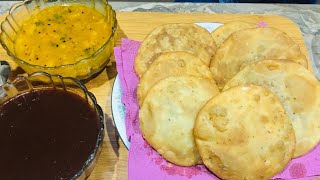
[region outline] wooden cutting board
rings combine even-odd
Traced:
[[[224,23],[239,20],[248,22],[257,23],[262,21],[267,23],[268,26],[277,28],[287,33],[300,47],[303,53],[308,57],[306,48],[303,37],[299,28],[297,25],[287,18],[274,15],[258,15],[248,14],[244,15],[236,14],[176,14],[148,12],[117,12],[117,17],[119,26],[118,33],[118,45],[121,38],[128,38],[141,41],[151,30],[163,24],[172,23],[183,23],[206,22],[215,22]],[[113,124],[111,109],[111,92],[114,79],[117,74],[114,58],[112,57],[110,62],[102,73],[87,83],[86,84],[87,88],[95,95],[99,104],[102,108],[105,114],[106,120],[106,135],[104,141],[103,149],[96,167],[91,175],[88,179],[107,180],[122,180],[127,179],[127,163],[128,153],[118,136]],[[22,70],[16,66],[14,62],[9,58],[4,49],[0,46],[0,59],[8,61],[12,67],[12,72],[10,76],[11,81],[19,74],[23,74]],[[0,23],[4,20],[7,14],[0,16]]]

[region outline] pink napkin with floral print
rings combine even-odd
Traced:
[[[201,165],[190,167],[183,167],[177,166],[168,162],[159,155],[143,138],[140,131],[138,118],[139,110],[136,93],[137,87],[139,80],[134,70],[134,61],[141,42],[127,39],[122,39],[122,45],[114,49],[118,74],[119,76],[123,93],[122,96],[122,101],[126,107],[126,114],[125,119],[127,136],[130,142],[128,165],[128,176],[129,180],[165,180],[163,179],[170,180],[172,179],[177,180],[185,180],[189,179],[196,180],[214,180],[219,179],[210,172],[203,166]],[[283,171],[271,179],[284,180],[294,179],[305,180],[320,178],[320,144],[316,148],[306,155],[299,158],[293,159]]]

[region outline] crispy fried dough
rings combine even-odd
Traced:
[[[252,85],[246,86],[239,86],[232,88],[217,95],[208,102],[200,111],[195,122],[194,133],[196,143],[198,150],[203,162],[211,171],[222,179],[243,180],[266,180],[277,174],[287,165],[294,153],[295,141],[294,132],[290,121],[277,97],[268,90],[260,86]]]
[[[237,31],[249,28],[252,28],[259,27],[255,24],[242,21],[234,21],[232,22],[226,23],[219,27],[213,31],[212,30],[211,34],[218,48],[232,33],[233,33]]]
[[[311,150],[319,143],[320,139],[320,85],[318,80],[314,77],[312,73],[299,64],[290,61],[268,60],[264,60],[250,65],[244,68],[229,81],[224,88],[224,90],[236,86],[251,83],[263,86],[273,92],[279,99],[283,105],[293,125],[295,132],[297,144],[296,145],[294,157],[302,156]]]
[[[209,66],[210,60],[216,49],[216,45],[209,32],[205,29],[197,25],[193,24],[168,24],[156,28],[148,35],[142,43],[137,54],[134,65],[135,70],[140,78],[153,61],[163,52],[180,51],[184,51],[192,54],[201,59],[205,64]]]
[[[140,126],[143,136],[150,145],[161,155],[167,160],[172,163],[183,166],[191,166],[201,163],[201,160],[194,142],[193,133],[194,122],[198,112],[207,101],[219,92],[218,87],[209,79],[190,76],[182,76],[178,77],[169,77],[160,81],[150,89],[139,112]]]
[[[166,78],[170,76],[189,75],[207,78],[213,80],[212,74],[207,66],[198,58],[188,53],[184,52],[166,52],[168,53],[163,53],[155,59],[155,61],[151,64],[147,70],[141,78],[138,87],[137,94],[140,107],[141,107],[143,101],[149,89],[155,84],[159,81]]]
[[[231,79],[234,75],[247,65],[254,62],[266,59],[287,59],[298,63],[302,65],[307,68],[308,66],[308,62],[304,55],[302,54],[298,45],[283,32],[273,28],[266,28],[260,27],[258,28],[253,28],[241,30],[236,32],[229,36],[217,50],[213,57],[211,62],[210,69],[213,73],[216,82],[219,88],[223,88],[226,82]]]

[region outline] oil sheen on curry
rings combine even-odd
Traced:
[[[53,67],[75,63],[82,59],[89,57],[95,53],[110,37],[112,29],[103,14],[89,7],[81,5],[61,6],[55,5],[41,10],[33,15],[23,23],[20,30],[17,35],[14,44],[14,48],[16,56],[30,64],[48,67]]]

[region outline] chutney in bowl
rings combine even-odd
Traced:
[[[60,76],[54,76],[44,73],[36,73],[26,77],[19,77],[12,82],[0,86],[0,141],[1,145],[0,152],[2,155],[0,166],[1,178],[6,179],[84,179],[92,172],[101,151],[104,133],[104,115],[93,94],[89,92],[82,83],[73,78],[64,78]]]
[[[6,19],[1,25],[1,43],[7,52],[14,61],[29,74],[40,71],[46,72],[52,74],[58,74],[67,77],[74,77],[80,79],[86,79],[90,77],[103,69],[108,62],[112,54],[116,36],[117,24],[116,16],[115,12],[109,4],[102,0],[84,1],[86,0],[76,1],[69,0],[63,1],[58,0],[52,1],[38,0],[27,0],[12,6]]]

